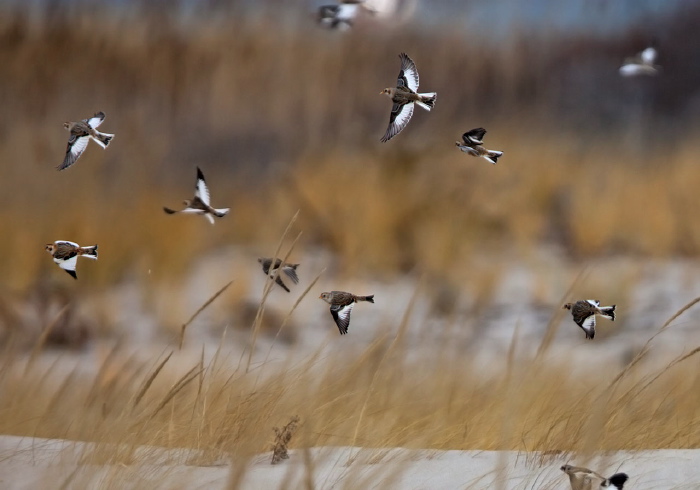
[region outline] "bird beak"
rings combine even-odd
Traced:
[[[319,297],[319,299],[323,299],[323,296],[322,293]]]

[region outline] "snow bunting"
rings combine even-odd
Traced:
[[[572,490],[584,490],[613,489],[622,490],[625,482],[628,480],[628,475],[624,473],[616,473],[608,479],[599,474],[589,469],[564,465],[560,469],[569,476],[571,487]]]
[[[483,128],[475,128],[463,134],[462,138],[465,144],[456,141],[456,145],[462,151],[476,157],[482,157],[491,163],[496,164],[498,158],[504,155],[502,151],[489,150],[483,147],[483,138],[487,131]]]
[[[385,134],[380,141],[385,142],[398,134],[406,127],[412,116],[413,112],[414,104],[416,104],[428,111],[434,107],[437,95],[435,92],[427,93],[417,93],[419,85],[419,77],[414,61],[404,53],[399,54],[401,61],[401,69],[398,76],[396,88],[386,88],[379,94],[385,94],[390,97],[393,103],[391,112],[389,125]]]
[[[85,150],[90,139],[94,141],[99,145],[104,148],[108,146],[115,134],[102,133],[96,130],[105,119],[105,112],[99,112],[90,118],[82,120],[78,122],[65,122],[64,127],[70,131],[70,135],[67,146],[66,154],[63,163],[56,168],[60,170],[66,169],[75,163]]]
[[[654,63],[658,54],[653,42],[653,44],[642,51],[635,56],[626,58],[619,69],[619,73],[623,76],[627,77],[643,75],[648,75],[652,76],[658,73],[659,66],[653,64]]]
[[[284,274],[291,279],[294,284],[298,284],[299,280],[295,270],[300,264],[293,264],[282,262],[278,257],[275,261],[274,267],[270,268],[272,264],[272,258],[258,258],[258,262],[262,265],[263,272],[271,278],[274,277],[281,265],[282,269],[281,269]],[[285,291],[290,292],[289,288],[284,283],[281,279],[280,275],[278,274],[275,281],[278,285],[282,287]]]
[[[594,339],[596,322],[595,316],[600,315],[614,321],[615,319],[615,311],[616,305],[604,307],[600,307],[600,302],[597,300],[580,300],[574,303],[567,303],[561,308],[571,310],[573,319],[578,326],[584,330],[587,339]]]
[[[351,28],[355,19],[359,13],[360,7],[364,7],[368,11],[373,12],[370,8],[365,5],[365,0],[340,0],[339,4],[335,5],[326,5],[319,7],[318,11],[317,20],[320,25],[327,28],[343,31],[347,30]]]
[[[374,295],[362,296],[357,296],[347,292],[339,291],[333,291],[329,292],[324,292],[318,297],[331,305],[330,311],[341,335],[347,334],[350,321],[350,315],[354,305],[357,302],[366,301],[374,303]]]
[[[76,243],[68,241],[59,240],[45,245],[45,250],[51,254],[55,263],[57,264],[75,279],[77,279],[77,275],[75,271],[78,255],[97,260],[98,256],[97,252],[98,246],[81,247]]]
[[[214,216],[219,217],[223,217],[229,212],[230,208],[223,208],[219,209],[213,208],[210,204],[210,194],[203,175],[199,167],[197,167],[197,178],[193,200],[184,200],[185,209],[178,211],[173,210],[163,206],[164,211],[169,214],[173,214],[178,212],[185,213],[191,213],[203,215],[209,220],[212,225],[215,223]]]

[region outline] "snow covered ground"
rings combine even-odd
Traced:
[[[48,488],[106,488],[223,489],[233,482],[247,489],[302,488],[425,489],[568,489],[568,479],[559,469],[561,465],[568,463],[590,467],[607,476],[616,472],[625,472],[631,477],[625,488],[638,490],[683,489],[700,489],[700,450],[653,450],[633,452],[623,451],[598,455],[587,461],[571,459],[567,454],[547,454],[506,451],[451,451],[333,447],[314,448],[306,452],[299,450],[290,451],[290,459],[276,465],[270,465],[270,453],[259,455],[233,465],[225,457],[197,465],[200,456],[197,452],[138,448],[129,464],[100,465],[83,463],[87,455],[98,452],[93,444],[67,441],[3,436],[0,440],[0,487],[9,490]]]

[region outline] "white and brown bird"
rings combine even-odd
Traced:
[[[81,256],[95,260],[97,260],[98,256],[97,251],[98,247],[97,245],[85,247],[81,247],[77,243],[61,240],[59,240],[45,245],[45,250],[51,254],[55,263],[57,264],[75,279],[77,279],[77,275],[75,271],[78,257]]]
[[[463,134],[462,138],[464,143],[456,142],[456,146],[460,148],[461,151],[476,157],[481,157],[493,164],[496,164],[498,158],[503,155],[503,151],[489,150],[483,147],[483,138],[487,131],[483,128],[475,128]]]
[[[622,490],[625,483],[628,479],[628,475],[624,473],[617,473],[608,478],[606,478],[595,472],[586,468],[565,465],[560,468],[569,478],[572,490],[588,490],[611,489]]]
[[[213,208],[210,204],[210,193],[202,172],[197,166],[197,178],[194,197],[192,200],[184,200],[185,209],[178,211],[163,207],[164,211],[169,214],[179,213],[191,213],[205,216],[213,226],[215,222],[213,217],[223,217],[229,212],[230,208]]]
[[[66,155],[61,165],[57,166],[57,170],[63,170],[73,165],[86,149],[90,139],[94,141],[103,148],[107,148],[115,134],[102,133],[96,130],[104,120],[106,116],[104,112],[99,112],[90,118],[85,119],[78,122],[65,122],[64,127],[70,131],[70,136],[67,145]]]
[[[258,262],[262,265],[263,272],[272,279],[273,277],[276,283],[284,289],[285,291],[290,292],[290,290],[283,282],[278,271],[281,266],[281,270],[294,284],[298,284],[299,280],[295,269],[300,265],[283,262],[280,258],[276,259],[273,267],[271,269],[272,262],[272,258],[258,258]]]
[[[350,322],[350,315],[355,303],[365,301],[374,303],[374,295],[362,296],[357,296],[347,292],[339,291],[332,291],[330,292],[324,292],[318,297],[331,305],[330,311],[341,335],[347,334]]]
[[[619,70],[620,75],[627,77],[633,77],[642,75],[653,76],[657,74],[660,67],[654,64],[658,55],[658,53],[654,43],[633,57],[626,58]]]
[[[435,92],[425,93],[418,93],[419,81],[419,76],[414,61],[404,53],[399,54],[401,61],[401,69],[397,79],[397,86],[386,88],[379,94],[385,94],[391,99],[393,103],[391,111],[389,124],[386,133],[381,139],[382,142],[386,142],[402,131],[407,126],[412,116],[415,103],[429,112],[434,107],[437,95]]]
[[[366,0],[340,0],[336,5],[324,5],[319,7],[317,15],[317,22],[322,26],[331,29],[335,29],[340,31],[344,31],[350,29],[359,13],[362,7],[369,12],[374,12],[371,8],[366,5]]]
[[[613,321],[615,320],[615,313],[616,305],[601,307],[599,300],[580,300],[573,303],[568,303],[562,306],[563,309],[571,310],[572,316],[574,321],[585,333],[587,339],[593,339],[595,335],[596,315],[600,315]]]

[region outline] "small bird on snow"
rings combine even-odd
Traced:
[[[430,111],[434,107],[437,95],[435,92],[427,93],[417,93],[419,85],[419,76],[414,62],[409,56],[402,52],[399,56],[401,60],[401,69],[397,81],[397,86],[386,88],[379,94],[385,94],[393,101],[389,125],[385,134],[381,139],[381,142],[386,142],[398,134],[406,127],[412,116],[415,103],[424,109]]]
[[[98,256],[97,252],[98,246],[81,247],[77,243],[61,240],[59,240],[45,245],[45,250],[51,254],[55,263],[57,264],[75,279],[77,279],[77,275],[75,271],[78,256],[82,256],[90,259],[97,260]]]
[[[357,296],[347,292],[339,291],[332,291],[330,292],[324,292],[318,297],[331,305],[330,311],[341,335],[347,334],[350,321],[350,315],[355,303],[365,301],[374,303],[374,295],[362,296]]]
[[[210,204],[210,193],[205,181],[204,176],[199,167],[197,167],[197,178],[194,197],[192,200],[184,200],[185,209],[178,211],[163,207],[164,211],[169,214],[180,213],[191,213],[203,215],[209,220],[212,225],[215,223],[214,216],[219,217],[223,217],[229,212],[230,208],[223,208],[219,209],[213,208]]]
[[[483,147],[483,138],[487,131],[483,128],[475,128],[463,134],[462,138],[465,143],[455,142],[456,146],[460,148],[461,151],[476,157],[482,157],[491,163],[496,164],[498,158],[504,155],[502,151],[489,150]]]
[[[563,309],[571,310],[573,319],[578,326],[584,330],[587,339],[593,339],[595,334],[596,319],[596,315],[600,315],[613,321],[615,320],[615,313],[616,305],[600,307],[600,301],[596,300],[580,300],[573,303],[568,303],[562,306]]]
[[[272,279],[277,274],[275,281],[278,285],[282,287],[285,291],[290,292],[290,289],[285,285],[277,271],[281,265],[281,270],[285,275],[291,279],[294,284],[298,284],[299,280],[295,269],[300,265],[298,264],[292,264],[280,261],[282,259],[277,258],[274,265],[271,270],[272,258],[258,258],[258,262],[262,265],[263,272]]]
[[[643,75],[653,76],[657,74],[660,67],[654,64],[658,54],[656,49],[653,44],[633,57],[626,58],[619,70],[620,75],[627,77],[631,77]]]
[[[628,475],[624,473],[616,473],[608,479],[595,472],[586,468],[576,467],[568,465],[564,465],[560,469],[569,476],[571,487],[572,490],[589,490],[610,489],[623,490],[624,483],[628,480]]]
[[[70,135],[64,160],[56,169],[63,170],[73,165],[85,150],[90,139],[94,141],[103,148],[107,147],[115,134],[102,133],[96,130],[104,120],[106,116],[104,112],[99,112],[90,118],[82,120],[78,122],[65,122],[64,127],[70,131]]]

